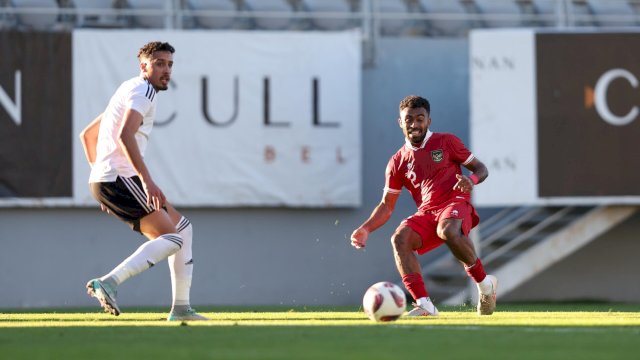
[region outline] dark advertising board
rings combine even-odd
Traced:
[[[640,33],[538,33],[536,39],[537,108],[538,185],[539,197],[611,197],[640,195]]]
[[[7,32],[0,32],[0,106],[0,198],[52,198],[72,196],[72,161],[71,66],[71,33],[61,33]]]

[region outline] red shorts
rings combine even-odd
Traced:
[[[417,253],[421,255],[442,245],[444,242],[437,234],[437,225],[441,220],[451,218],[462,219],[462,231],[466,237],[472,229],[479,223],[479,217],[474,207],[469,202],[452,202],[440,208],[426,212],[418,212],[402,221],[399,227],[405,226],[409,227],[420,235],[422,239],[422,244],[420,248],[416,249]]]

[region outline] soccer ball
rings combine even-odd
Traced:
[[[363,298],[363,308],[366,315],[372,320],[378,322],[385,322],[397,320],[402,315],[406,308],[406,298],[402,289],[398,286],[390,282],[379,282],[368,288]]]

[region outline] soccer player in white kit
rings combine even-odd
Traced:
[[[154,182],[145,164],[143,157],[155,117],[158,91],[167,90],[172,71],[174,47],[165,42],[150,42],[142,47],[138,54],[140,75],[122,83],[110,100],[104,112],[96,117],[80,134],[86,156],[92,168],[89,180],[91,192],[103,210],[129,224],[133,230],[141,233],[149,239],[130,256],[104,276],[90,280],[86,286],[89,295],[97,298],[105,311],[117,316],[121,313],[116,300],[118,284],[168,258],[172,285],[172,308],[167,320],[207,320],[207,318],[198,314],[190,306],[190,291],[193,265],[192,256],[192,224],[168,203],[162,191]]]

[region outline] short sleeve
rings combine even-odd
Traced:
[[[448,142],[449,149],[451,156],[452,161],[460,164],[465,165],[471,162],[474,158],[474,156],[471,152],[457,136],[449,134],[448,138]]]
[[[135,110],[144,116],[148,113],[151,108],[153,100],[155,96],[155,89],[148,84],[145,86],[139,86],[132,90],[127,100],[126,107]]]
[[[401,193],[402,187],[403,185],[401,175],[399,175],[398,166],[395,160],[395,156],[389,160],[385,172],[385,185],[384,192],[395,193]]]

